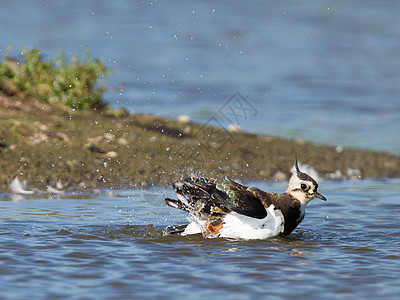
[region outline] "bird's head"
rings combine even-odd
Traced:
[[[285,192],[289,194],[294,197],[300,201],[302,205],[305,205],[313,199],[318,198],[325,201],[328,200],[324,196],[317,191],[318,185],[316,181],[312,177],[307,174],[300,171],[297,160],[296,158],[295,169],[296,167],[296,172],[293,173],[289,181],[288,186]]]

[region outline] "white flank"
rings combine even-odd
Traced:
[[[275,210],[273,205],[271,205],[266,209],[268,214],[264,219],[258,219],[239,214],[235,212],[231,212],[225,216],[223,226],[221,230],[214,234],[210,234],[206,237],[218,237],[244,239],[265,239],[279,235],[283,230],[284,222],[282,214],[280,210]],[[205,221],[192,220],[186,228],[182,235],[200,234],[206,232],[204,227]]]
[[[253,218],[233,212],[229,213],[224,219],[224,225],[222,229],[218,232],[220,237],[232,238],[249,239],[265,239],[279,235],[283,229],[284,223],[282,214],[280,210],[275,210],[273,205],[271,205],[266,209],[268,214],[264,219],[259,219]]]

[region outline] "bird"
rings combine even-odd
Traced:
[[[305,209],[308,203],[315,198],[327,201],[325,197],[318,192],[318,183],[309,175],[300,171],[296,157],[294,172],[289,179],[287,187],[283,194],[262,191],[256,187],[246,186],[227,178],[223,180],[218,180],[205,177],[191,176],[180,182],[172,183],[178,199],[165,198],[165,203],[169,206],[188,212],[191,217],[189,223],[181,225],[167,226],[165,234],[178,234],[182,235],[201,234],[206,237],[214,237],[244,239],[265,239],[277,236],[287,236],[301,223],[305,215]]]

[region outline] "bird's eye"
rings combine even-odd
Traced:
[[[305,184],[301,184],[301,188],[302,190],[306,190],[307,189],[307,185]]]

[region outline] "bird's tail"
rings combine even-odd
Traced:
[[[182,225],[174,225],[166,227],[165,232],[165,234],[179,234],[183,233],[188,225],[189,224],[184,224]]]
[[[225,193],[220,191],[216,188],[216,184],[215,180],[206,178],[190,177],[181,182],[175,183],[173,185],[177,195],[177,199],[171,199],[169,198],[165,199],[166,204],[172,207],[186,211],[199,218],[206,218],[215,213],[216,207],[220,208],[221,213],[227,209],[223,202],[226,195]]]

